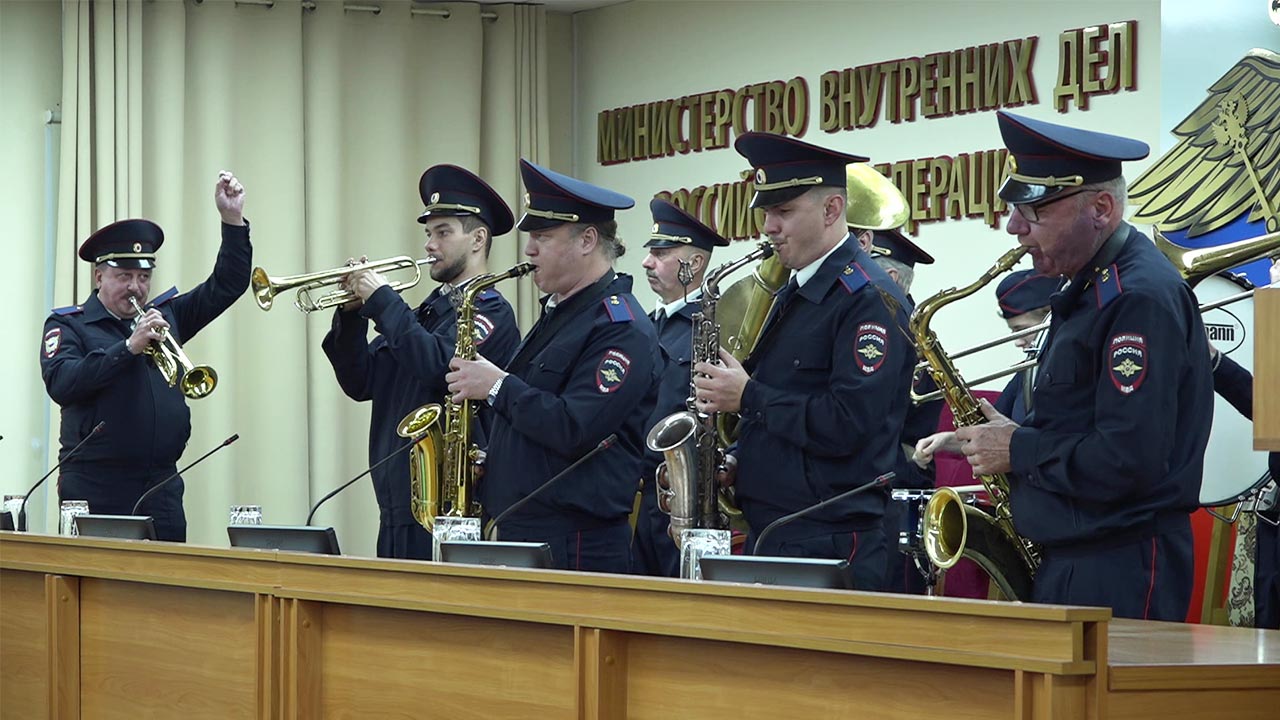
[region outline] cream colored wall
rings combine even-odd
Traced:
[[[46,186],[56,187],[56,178],[46,175],[46,111],[57,108],[60,98],[61,67],[59,2],[0,2],[0,158],[4,159],[5,171],[0,173],[0,209],[9,273],[3,284],[3,303],[10,326],[4,334],[0,363],[0,383],[5,389],[5,410],[0,415],[0,489],[5,494],[22,494],[43,472],[54,453],[48,447],[57,440],[49,431],[50,404],[40,381],[39,345],[44,319],[47,315],[51,286],[44,272],[47,240],[53,229],[46,224]],[[54,125],[53,146],[56,150],[58,136]]]
[[[810,123],[804,141],[871,156],[873,162],[886,162],[1003,147],[993,111],[891,124],[881,118],[876,127],[828,134],[819,130],[819,80],[822,72],[1035,35],[1040,37],[1033,67],[1038,104],[1014,110],[1034,117],[1132,136],[1160,148],[1160,5],[1154,0],[1056,2],[1044,0],[961,2],[915,0],[850,2],[660,2],[639,0],[576,15],[578,48],[576,172],[585,179],[636,197],[638,207],[621,215],[620,226],[629,249],[619,268],[637,276],[637,294],[647,306],[654,301],[640,266],[649,225],[648,200],[659,190],[735,181],[747,164],[732,148],[608,166],[596,164],[596,115],[603,110],[777,79],[806,78],[810,92]],[[1138,20],[1138,91],[1092,98],[1089,110],[1058,114],[1051,105],[1058,61],[1058,36],[1063,30],[1127,20]],[[918,266],[913,295],[921,299],[946,286],[971,282],[1011,243],[1009,236],[974,219],[922,225],[918,242],[939,261],[931,266]],[[937,330],[944,347],[955,349],[1007,332],[994,310],[993,287],[945,310],[937,319]],[[971,377],[1020,359],[1009,346],[961,368]],[[740,242],[716,259],[744,253],[748,246]],[[1126,171],[1132,179],[1147,165],[1132,162]]]

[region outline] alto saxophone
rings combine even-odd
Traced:
[[[1032,580],[1039,563],[1039,548],[1016,533],[1011,510],[1009,481],[1003,474],[979,476],[994,506],[991,515],[965,502],[953,489],[946,487],[936,489],[927,504],[921,519],[924,547],[931,561],[940,568],[950,568],[962,556],[970,558],[988,574],[1008,599],[1029,600]],[[986,422],[978,403],[929,326],[933,315],[945,305],[971,295],[1011,268],[1027,251],[1025,247],[1016,247],[1005,253],[979,278],[968,286],[941,291],[921,302],[910,316],[909,327],[921,358],[928,363],[929,372],[952,410],[957,428],[977,425]]]
[[[659,421],[646,437],[646,446],[653,451],[662,453],[664,457],[655,474],[659,507],[671,517],[668,533],[679,547],[684,529],[727,529],[729,503],[721,497],[715,474],[723,461],[723,449],[717,427],[718,413],[699,412],[696,407],[695,373],[691,372],[689,394],[686,400],[686,410],[674,413]],[[774,255],[773,245],[766,241],[742,258],[721,265],[708,273],[702,285],[701,309],[692,318],[693,325],[691,366],[700,362],[719,363],[720,329],[716,316],[721,280],[744,265]]]
[[[477,499],[476,486],[481,450],[470,440],[474,411],[472,400],[455,403],[447,393],[443,403],[424,405],[411,412],[400,421],[397,431],[401,437],[410,438],[422,435],[410,452],[411,511],[416,521],[430,532],[437,516],[462,517],[479,517],[481,510]],[[457,309],[457,337],[455,355],[465,360],[476,360],[477,354],[474,327],[476,299],[480,293],[506,279],[523,276],[535,269],[531,263],[521,263],[502,273],[479,275],[464,285]]]

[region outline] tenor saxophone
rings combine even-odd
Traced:
[[[1039,564],[1039,548],[1018,534],[1014,526],[1010,503],[1010,485],[1004,474],[978,476],[993,505],[991,514],[964,502],[954,490],[948,487],[938,488],[928,502],[921,518],[924,546],[931,562],[941,568],[949,568],[963,556],[977,563],[1010,600],[1029,600],[1033,576]],[[1027,250],[1019,245],[1002,255],[990,269],[968,286],[944,290],[921,302],[910,316],[909,327],[920,357],[928,363],[928,370],[954,414],[956,428],[976,425],[986,422],[979,405],[929,325],[934,314],[943,306],[973,294],[1017,263]]]
[[[655,425],[645,438],[649,450],[662,453],[664,457],[655,474],[659,507],[671,516],[669,534],[679,547],[684,529],[728,529],[728,519],[715,474],[722,463],[724,453],[717,427],[718,413],[699,412],[696,407],[695,373],[691,372],[686,409],[669,415]],[[721,281],[736,270],[759,259],[772,257],[773,246],[765,240],[754,250],[741,258],[719,266],[708,273],[702,285],[701,309],[693,315],[693,343],[691,366],[700,362],[719,363],[720,329],[716,316]]]
[[[410,450],[411,511],[416,521],[429,531],[433,531],[435,517],[480,517],[481,509],[476,495],[480,450],[471,440],[474,410],[473,401],[454,402],[447,393],[443,403],[424,405],[412,411],[400,421],[397,431],[402,438],[421,437]],[[474,330],[476,299],[480,293],[504,280],[524,275],[535,269],[531,263],[521,263],[501,273],[479,275],[464,285],[457,309],[457,337],[455,355],[465,360],[475,360],[478,354]]]

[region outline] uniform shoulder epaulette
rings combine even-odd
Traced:
[[[632,322],[634,319],[634,314],[625,299],[618,295],[609,295],[603,302],[605,309],[613,323]]]
[[[848,264],[841,272],[839,276],[840,281],[848,293],[852,294],[867,284],[870,280],[870,278],[862,267],[856,261]]]
[[[163,293],[153,299],[150,304],[154,307],[157,307],[171,300],[179,294],[178,290],[175,285]]]
[[[1118,268],[1114,263],[1098,270],[1094,278],[1094,285],[1098,308],[1102,308],[1124,292]]]
[[[83,312],[83,306],[79,305],[74,305],[52,309],[52,314],[60,316],[67,316],[79,314]]]
[[[500,293],[494,288],[486,288],[477,294],[477,299],[486,301],[501,297]]]

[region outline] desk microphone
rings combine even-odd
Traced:
[[[130,514],[136,516],[140,508],[145,500],[154,494],[165,485],[196,465],[200,463],[213,454],[238,440],[239,434],[233,434],[219,445],[188,465],[174,473],[150,488],[143,493],[135,504]]]
[[[816,504],[779,518],[767,525],[757,538],[751,554],[754,555],[762,545],[769,533],[775,529],[833,504],[872,489],[880,489],[889,487],[896,474],[891,471],[880,476],[868,482]]]
[[[541,485],[532,492],[514,503],[492,520],[491,520],[485,533],[486,539],[492,541],[497,539],[497,528],[500,522],[532,500],[550,486],[568,474],[580,465],[600,452],[612,446],[617,441],[617,434],[613,432],[594,447],[563,470]]]
[[[25,508],[32,493],[51,475],[64,463],[72,457],[92,438],[101,432],[106,422],[101,420],[73,449],[60,459],[58,463],[43,476],[27,491],[19,508],[17,527],[17,531],[26,531],[26,521]]]
[[[359,474],[330,492],[323,497],[312,506],[303,525],[310,525],[314,515],[321,505],[357,481],[366,476],[389,461],[397,455],[414,446],[426,432],[425,427],[423,432],[416,435],[408,442],[394,450]]]

